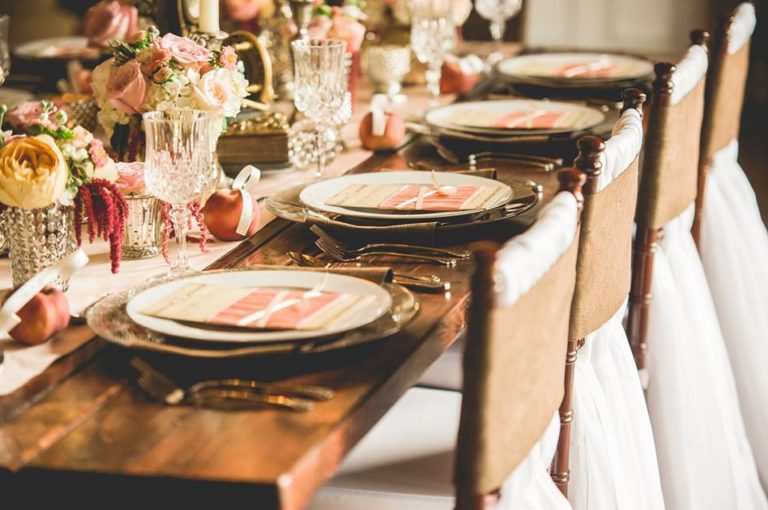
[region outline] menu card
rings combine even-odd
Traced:
[[[346,187],[339,193],[326,202],[327,205],[356,209],[414,212],[479,210],[495,206],[508,190],[501,186],[444,186],[429,184],[401,184],[387,185],[365,184],[354,184]]]
[[[448,119],[448,123],[459,126],[490,129],[552,129],[577,127],[582,122],[583,112],[578,110],[568,111],[547,110],[539,109],[533,103],[529,109],[523,106],[517,110],[502,112],[486,108],[464,108],[457,112],[454,117]]]
[[[213,284],[190,283],[143,309],[140,313],[173,320],[253,329],[276,330],[309,330],[328,329],[342,323],[371,302],[373,297],[313,290],[278,288],[233,287]]]

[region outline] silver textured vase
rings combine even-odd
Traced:
[[[77,246],[74,234],[74,208],[53,204],[47,207],[36,209],[28,209],[9,207],[3,213],[5,225],[5,234],[8,242],[11,265],[13,286],[18,287],[40,271],[54,264],[75,250]],[[62,290],[67,290],[69,281],[60,280],[54,284]]]
[[[121,251],[122,259],[139,259],[153,257],[159,254],[161,246],[162,204],[160,200],[151,195],[130,193],[125,195],[127,206],[127,215],[125,221],[124,239]]]

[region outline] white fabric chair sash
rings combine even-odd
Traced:
[[[750,2],[743,2],[735,9],[733,17],[733,21],[729,28],[727,54],[736,54],[743,46],[749,42],[756,26],[756,17],[754,5]]]
[[[768,233],[761,218],[754,192],[744,172],[737,161],[739,143],[735,140],[714,155],[706,184],[700,243],[701,256],[733,370],[748,437],[754,453],[763,487],[768,491],[768,371],[764,368],[768,356],[768,313]]]
[[[690,92],[695,88],[706,75],[708,66],[708,56],[707,51],[703,46],[697,45],[692,45],[689,48],[685,57],[675,66],[676,68],[672,76],[673,86],[670,104],[674,105],[680,102]]]
[[[647,397],[656,443],[665,501],[670,509],[767,509],[768,503],[758,481],[754,460],[745,432],[730,364],[700,259],[690,232],[693,216],[693,206],[665,226],[663,240],[655,256],[652,289],[653,298],[649,316],[649,337],[648,360],[649,383]]]
[[[512,305],[538,282],[542,277],[556,262],[572,243],[577,229],[577,201],[571,193],[561,192],[542,210],[536,222],[525,233],[510,240],[497,254],[496,271],[502,282],[498,305],[503,306]]]
[[[643,140],[643,125],[641,113],[631,107],[623,113],[613,127],[611,136],[605,143],[605,150],[599,155],[602,166],[602,173],[598,185],[600,191],[604,189],[624,172],[637,157],[641,149]]]

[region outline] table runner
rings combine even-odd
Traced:
[[[72,312],[77,315],[87,306],[103,295],[125,289],[138,281],[143,281],[169,269],[161,256],[148,259],[122,261],[119,274],[110,274],[108,243],[101,241],[91,245],[84,243],[84,249],[91,259],[90,264],[72,277],[67,295]],[[68,329],[47,343],[39,346],[29,347],[18,344],[6,336],[0,338],[0,350],[5,351],[5,361],[0,367],[0,396],[11,393],[42,372],[60,357],[67,355],[93,338],[93,334],[87,326]],[[360,120],[367,112],[367,104],[371,96],[371,91],[364,88],[358,96],[359,101],[350,123],[344,127],[342,134],[348,149],[326,166],[325,177],[342,175],[367,159],[372,154],[362,148],[357,133]],[[247,188],[257,199],[265,197],[287,187],[317,179],[314,167],[301,170],[290,169],[265,173],[258,183],[249,183]],[[213,241],[208,243],[208,253],[201,253],[195,243],[188,243],[192,268],[202,270],[237,246],[239,242],[223,242]],[[408,110],[413,111],[424,107],[428,100],[427,94],[419,89],[409,93]],[[0,288],[11,288],[9,258],[3,258],[0,262]],[[275,218],[261,203],[261,230]]]

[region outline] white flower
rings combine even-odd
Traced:
[[[220,68],[208,72],[201,77],[198,83],[191,87],[192,96],[200,109],[221,111],[225,117],[234,117],[239,112],[242,99],[247,95],[247,82],[242,74],[228,70],[224,68]]]
[[[72,207],[75,205],[74,200],[76,193],[74,189],[69,188],[65,188],[65,189],[59,197],[58,200],[59,204],[65,207]]]

